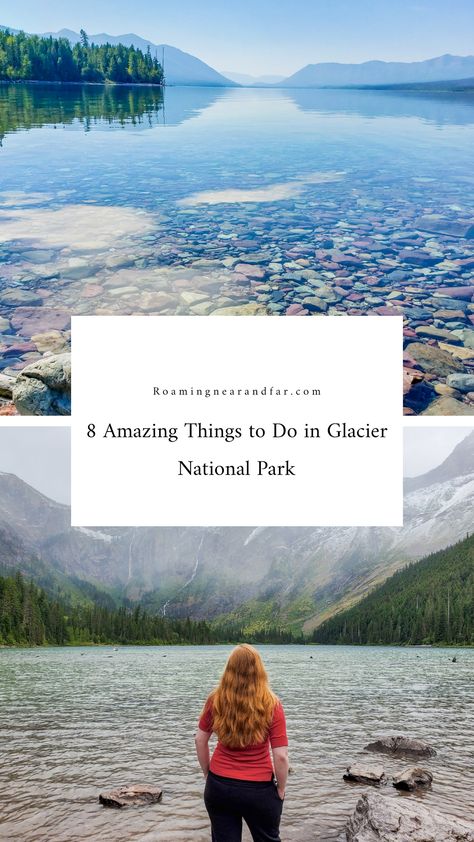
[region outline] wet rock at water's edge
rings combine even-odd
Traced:
[[[363,795],[359,800],[354,812],[348,822],[343,839],[347,842],[474,842],[474,824],[448,817],[422,804],[418,800],[408,802],[406,798],[402,799],[391,798],[380,794],[371,793]]]
[[[433,776],[429,771],[419,767],[411,767],[404,770],[393,778],[393,786],[399,790],[410,791],[414,791],[418,789],[426,789],[430,788],[433,780]]]
[[[423,740],[410,738],[405,736],[383,736],[373,742],[369,743],[364,750],[380,753],[396,755],[410,755],[424,757],[431,757],[436,755],[436,751],[427,743]]]
[[[65,353],[45,357],[25,367],[18,376],[12,390],[13,401],[20,415],[69,415],[71,408],[71,354]]]
[[[387,782],[383,767],[379,766],[363,764],[357,763],[348,767],[346,772],[343,776],[343,779],[348,782],[375,785],[380,785]]]
[[[124,786],[106,792],[100,793],[99,800],[102,805],[108,807],[118,808],[158,803],[162,798],[162,789],[153,785],[139,784],[134,785]]]

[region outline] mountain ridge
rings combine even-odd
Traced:
[[[443,549],[471,529],[474,494],[474,431],[461,442],[441,465],[405,493],[405,526],[396,528],[341,527],[273,528],[106,528],[71,527],[68,507],[50,501],[14,476],[0,475],[0,529],[7,529],[11,541],[16,535],[25,552],[25,567],[31,576],[32,558],[41,559],[43,579],[48,571],[53,581],[80,580],[134,603],[140,602],[154,612],[172,617],[225,620],[229,616],[239,622],[243,616],[255,630],[264,626],[270,616],[286,628],[312,630],[333,613],[357,601],[396,570],[432,551]],[[21,551],[13,551],[11,566],[19,566]]]
[[[446,54],[417,62],[387,62],[380,60],[372,60],[356,64],[350,64],[334,62],[326,62],[307,65],[285,79],[279,86],[284,87],[318,87],[337,86],[350,87],[427,83],[466,79],[474,76],[474,55],[462,56]]]

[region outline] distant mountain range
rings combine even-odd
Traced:
[[[230,71],[223,71],[223,75],[227,78],[242,86],[277,86],[286,79],[284,75],[268,75],[254,76],[242,73]]]
[[[405,525],[401,528],[173,528],[71,528],[69,508],[51,501],[11,474],[0,474],[0,573],[6,569],[21,569],[44,586],[79,589],[94,587],[118,600],[140,601],[151,610],[166,616],[233,620],[250,629],[260,629],[267,622],[310,631],[338,610],[352,606],[372,588],[408,562],[445,547],[464,537],[472,528],[474,493],[474,432],[464,439],[438,468],[422,477],[405,481]]]
[[[411,63],[399,62],[370,61],[358,64],[319,63],[306,66],[280,83],[282,87],[344,87],[416,84],[464,79],[474,76],[474,56],[459,57],[447,54],[433,59]]]
[[[198,58],[175,47],[163,44],[156,44],[134,33],[129,33],[116,36],[103,33],[89,35],[89,41],[100,45],[105,43],[131,45],[145,50],[149,47],[159,60],[164,56],[166,84],[172,85],[226,87],[244,86],[249,87],[273,87],[296,88],[385,86],[413,85],[460,80],[472,81],[474,74],[474,56],[454,56],[449,54],[419,62],[398,62],[370,61],[358,64],[330,63],[309,64],[290,76],[278,75],[265,75],[257,76],[231,71],[219,72]],[[74,44],[80,40],[80,34],[68,29],[63,29],[57,32],[44,32],[42,36],[64,37]],[[0,29],[8,29],[15,34],[20,30],[0,25]]]

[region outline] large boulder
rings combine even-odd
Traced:
[[[345,781],[364,784],[379,785],[386,782],[386,779],[383,767],[379,766],[356,763],[348,767],[346,773],[342,776]]]
[[[436,752],[429,744],[422,740],[410,738],[405,736],[383,736],[373,742],[369,743],[364,750],[380,753],[396,755],[407,755],[425,757],[435,756]]]
[[[408,802],[406,798],[395,798],[373,793],[362,795],[357,804],[355,810],[346,827],[345,834],[345,842],[474,842],[474,824],[448,817],[422,804],[418,800]]]
[[[25,367],[18,376],[12,390],[13,401],[20,415],[46,416],[51,415],[70,415],[71,409],[71,355],[66,353],[45,357]]]
[[[99,798],[100,803],[104,806],[118,808],[148,804],[158,803],[162,797],[162,790],[158,787],[146,784],[137,784],[135,785],[123,786],[107,792],[100,793]]]
[[[411,767],[404,770],[393,778],[393,786],[398,789],[408,791],[414,791],[418,789],[426,789],[430,788],[433,780],[433,775],[427,770],[417,767]]]

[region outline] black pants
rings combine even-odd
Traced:
[[[244,820],[248,826],[254,842],[281,842],[279,831],[283,803],[278,794],[277,788],[273,780],[266,782],[243,781],[219,776],[209,772],[206,783],[204,795],[205,805],[211,821],[212,831],[212,842],[242,842],[242,821]]]

